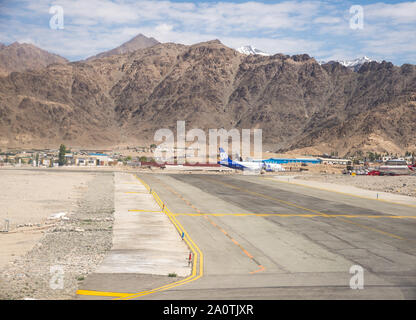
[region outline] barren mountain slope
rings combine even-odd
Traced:
[[[19,72],[30,69],[34,69],[38,70],[54,63],[66,63],[69,61],[64,58],[41,49],[31,44],[14,42],[8,46],[1,44],[0,47],[0,76],[5,76],[14,71],[19,71]]]
[[[115,119],[113,99],[108,94],[109,83],[115,81],[123,59],[119,57],[116,61],[110,59],[98,66],[96,64],[72,63],[64,65],[53,65],[39,71],[28,71],[21,73],[13,73],[7,77],[0,79],[0,144],[35,146],[56,146],[59,142],[64,142],[79,146],[88,145],[110,145],[119,138]]]
[[[385,152],[383,151],[396,152],[404,149],[409,150],[416,150],[416,128],[414,124],[416,120],[416,67],[412,65],[404,65],[398,68],[389,63],[382,63],[372,62],[363,66],[358,73],[351,73],[349,77],[344,80],[347,90],[341,91],[346,101],[331,112],[324,109],[315,114],[304,129],[302,134],[294,141],[289,149],[302,148],[312,146],[319,146],[319,149],[325,151],[336,150],[343,154],[359,150]],[[329,65],[324,68],[331,68]],[[327,69],[332,73],[332,69]]]
[[[88,58],[87,60],[91,60],[101,58],[108,57],[114,55],[129,53],[133,52],[137,50],[147,48],[159,44],[157,40],[153,38],[149,38],[141,34],[139,34],[130,40],[115,48],[98,54],[94,56]]]
[[[186,120],[187,131],[193,128],[262,128],[265,148],[275,150],[305,150],[312,147],[322,151],[338,151],[340,155],[360,149],[365,150],[369,148],[395,151],[399,148],[415,149],[416,70],[414,65],[395,67],[389,63],[367,62],[357,73],[336,63],[320,65],[307,55],[288,56],[279,54],[273,56],[243,55],[216,40],[189,46],[169,43],[156,45],[129,53],[63,65],[53,65],[38,71],[15,73],[0,79],[0,145],[36,144],[54,146],[61,142],[76,146],[112,146],[122,143],[152,143],[156,129],[175,128],[177,120]]]

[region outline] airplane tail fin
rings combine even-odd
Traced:
[[[228,155],[224,150],[223,148],[219,148],[220,154],[220,161],[227,161],[227,162],[231,161],[231,160]]]

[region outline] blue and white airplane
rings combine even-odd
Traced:
[[[264,167],[264,163],[262,162],[255,162],[241,161],[237,161],[231,160],[226,152],[225,152],[223,148],[219,148],[220,154],[220,159],[219,164],[233,169],[244,170],[257,171],[261,171]]]

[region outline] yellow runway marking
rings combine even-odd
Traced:
[[[120,299],[127,300],[158,292],[164,291],[172,288],[178,286],[197,280],[203,276],[203,255],[200,249],[194,242],[187,232],[177,219],[173,216],[171,212],[167,207],[160,199],[156,192],[152,191],[153,196],[160,206],[177,229],[180,235],[183,232],[185,235],[184,239],[188,246],[191,250],[195,259],[193,263],[192,275],[184,279],[149,291],[145,291],[119,298]],[[151,190],[149,186],[142,180],[136,175],[136,178],[149,190]],[[199,255],[199,275],[197,269],[198,257]]]
[[[251,260],[253,257],[247,250],[243,249],[243,251]]]
[[[212,224],[216,227],[222,232],[236,245],[241,249],[243,253],[247,255],[249,258],[250,259],[258,265],[260,266],[258,262],[254,260],[254,257],[245,249],[233,238],[222,228],[217,225],[206,215],[203,217],[206,219]],[[263,267],[263,270],[256,271],[258,272],[262,271],[266,268]],[[254,272],[250,272],[251,274]]]
[[[290,214],[268,213],[173,213],[174,216],[234,216],[238,217],[247,216],[258,216],[265,217],[269,216],[286,217],[293,217],[312,218],[316,217],[333,218],[338,218],[342,217],[347,218],[359,218],[380,219],[386,218],[389,219],[416,219],[416,216],[403,216],[381,215],[360,215],[356,214],[352,215],[342,214],[328,214],[324,216],[316,214]]]
[[[260,272],[265,270],[264,266],[260,265],[259,266],[259,270],[257,270],[249,273],[251,273],[252,274]]]
[[[175,213],[172,215],[177,216],[272,216],[293,217],[321,217],[320,215],[314,214],[313,215],[309,214],[285,214],[265,213]]]
[[[157,210],[148,210],[136,209],[127,210],[130,212],[150,212],[159,213],[163,213],[163,211]]]
[[[163,210],[174,225],[180,234],[184,233],[185,235],[184,240],[192,252],[194,258],[192,270],[192,274],[188,277],[179,281],[174,282],[151,290],[134,293],[121,293],[107,292],[87,290],[78,290],[77,294],[83,295],[98,296],[107,296],[116,297],[116,300],[122,299],[123,300],[127,300],[158,292],[164,291],[196,280],[203,276],[203,254],[199,248],[192,239],[184,228],[160,199],[158,195],[153,190],[152,193],[156,201]],[[136,175],[134,176],[145,186],[147,190],[151,190],[149,186]],[[199,270],[197,269],[198,261],[199,259]]]
[[[77,290],[76,294],[79,295],[97,296],[118,297],[125,297],[131,295],[131,293],[125,293],[107,292],[96,291],[84,290]]]
[[[282,203],[294,207],[323,216],[324,217],[330,217],[330,215],[323,213],[319,211],[310,209],[293,203],[262,194],[257,192],[255,192],[242,188],[238,187],[234,185],[219,181],[209,178],[204,177],[205,180],[213,182],[215,184],[221,184],[229,188],[234,189],[250,194],[270,200],[275,202]],[[404,240],[404,238],[394,234],[370,227],[357,223],[353,223],[352,221],[338,217],[335,214],[335,218],[339,219],[339,220],[353,224],[364,229],[370,230],[396,239]]]
[[[192,275],[182,280],[148,291],[145,291],[134,294],[129,295],[129,296],[122,297],[119,299],[126,300],[127,300],[140,297],[146,295],[167,290],[178,286],[183,285],[196,280],[203,276],[203,257],[202,252],[198,249],[200,248],[196,247],[200,255],[200,270],[199,275],[196,275],[196,270],[197,260],[194,262]],[[177,220],[173,221],[173,222],[176,227],[183,228]],[[187,236],[195,246],[196,246],[192,240],[189,236],[186,231],[184,231]],[[185,240],[187,241],[186,237]],[[198,256],[193,255],[196,257]]]
[[[160,181],[161,184],[168,190],[177,196],[184,201],[187,205],[191,207],[196,211],[197,211],[197,214],[192,214],[190,215],[203,216],[207,220],[215,227],[216,227],[222,232],[238,246],[251,260],[257,264],[258,264],[253,258],[253,256],[244,249],[239,243],[235,243],[233,239],[224,229],[220,227],[211,220],[208,216],[201,213],[202,212],[187,200],[180,194],[175,190],[171,188],[171,187]],[[175,216],[174,214],[171,215]]]
[[[125,194],[150,194],[147,192],[125,192]]]
[[[371,227],[359,224],[350,220],[340,218],[340,220],[341,220],[348,223],[353,224],[365,229],[380,233],[397,239],[402,240],[403,240],[403,238],[394,234],[387,232]]]
[[[276,202],[281,203],[307,211],[312,212],[319,215],[326,216],[327,216],[327,214],[311,209],[286,201],[269,196],[255,192],[226,183],[205,177],[204,179],[212,182],[216,184],[221,184],[229,188],[234,189],[245,192],[246,193],[261,197]]]

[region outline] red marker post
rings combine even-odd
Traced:
[[[192,252],[190,252],[189,255],[188,262],[188,266],[191,264],[192,260]]]

